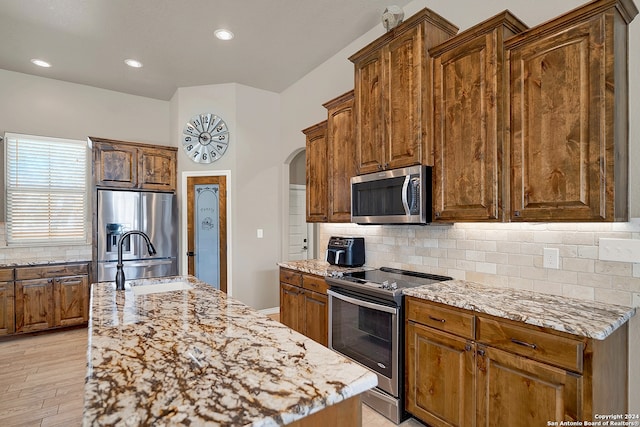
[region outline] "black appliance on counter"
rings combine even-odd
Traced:
[[[329,348],[370,369],[378,375],[378,386],[363,394],[363,402],[397,424],[408,417],[404,407],[404,328],[403,289],[435,283],[452,279],[448,277],[384,267],[379,269],[348,273],[335,272],[325,279],[329,287]]]
[[[365,262],[365,255],[364,238],[360,237],[343,237],[333,236],[329,239],[326,257],[326,261],[333,265],[348,267],[355,267],[362,266]]]

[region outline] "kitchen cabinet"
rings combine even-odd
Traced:
[[[506,108],[508,95],[508,78],[504,48],[504,40],[524,30],[528,27],[509,12],[505,11],[455,36],[443,43],[429,50],[433,73],[433,148],[434,156],[433,179],[433,222],[490,221],[503,221],[503,199],[506,187],[502,181],[508,179],[503,162],[505,152],[509,118]]]
[[[628,214],[628,25],[639,12],[631,0],[603,0],[591,2],[560,17],[515,36],[504,42],[509,61],[511,130],[510,134],[511,188],[511,221],[626,221]]]
[[[152,145],[90,137],[93,154],[93,170],[94,182],[97,187],[118,188],[161,191],[176,191],[177,148],[171,147]]]
[[[441,43],[456,33],[458,29],[440,16],[425,8],[353,55],[349,59],[354,63],[355,77],[355,132],[358,173],[362,174],[423,163],[433,165],[429,134],[430,79],[427,66],[428,56],[427,49]]]
[[[328,181],[328,222],[351,222],[351,177],[357,175],[356,152],[356,147],[354,135],[354,91],[352,90],[322,105],[328,110],[327,129]]]
[[[314,275],[306,274],[280,267],[280,321],[287,326],[297,331],[323,345],[328,347],[328,305],[327,286],[323,277]]]
[[[14,297],[14,272],[13,268],[0,268],[0,336],[15,333],[15,319],[14,310],[15,306]]]
[[[593,420],[597,413],[627,413],[628,327],[626,323],[604,340],[595,340],[457,308],[413,297],[406,297],[407,393],[407,411],[432,426],[484,426],[503,425],[516,426],[547,425],[548,421],[568,421]]]
[[[306,137],[306,218],[307,222],[326,222],[328,218],[328,157],[327,134],[327,122],[326,120],[302,131]]]
[[[88,321],[89,290],[88,263],[70,263],[66,264],[31,267],[18,267],[15,271],[15,314],[16,332],[31,332],[39,330],[82,324]]]

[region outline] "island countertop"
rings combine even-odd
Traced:
[[[378,382],[375,374],[217,290],[193,277],[181,277],[127,281],[125,291],[116,291],[113,282],[92,285],[87,378],[86,378],[83,426],[114,425],[233,425],[272,426],[288,424],[355,396],[375,386]],[[187,282],[193,289],[135,295],[131,288],[136,286],[161,284],[176,281]]]

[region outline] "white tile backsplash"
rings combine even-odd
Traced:
[[[640,239],[640,219],[636,218],[624,223],[462,223],[444,226],[362,226],[354,224],[320,224],[319,253],[324,253],[329,237],[333,235],[365,237],[366,264],[373,267],[388,266],[451,276],[457,279],[464,279],[501,287],[510,287],[630,306],[632,301],[632,292],[640,292],[640,264],[616,261],[602,261],[598,259],[599,238]],[[560,254],[560,269],[543,269],[542,253],[545,247],[559,248]]]

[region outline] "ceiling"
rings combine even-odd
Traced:
[[[279,93],[379,23],[384,9],[392,3],[404,7],[410,0],[90,0],[0,0],[0,68],[50,78],[168,101],[178,87],[228,83],[232,82]],[[236,34],[233,40],[225,42],[215,39],[213,32],[222,26]],[[123,61],[129,57],[144,63],[144,68],[134,69],[126,66]],[[34,57],[51,62],[52,68],[40,68],[30,62]]]

